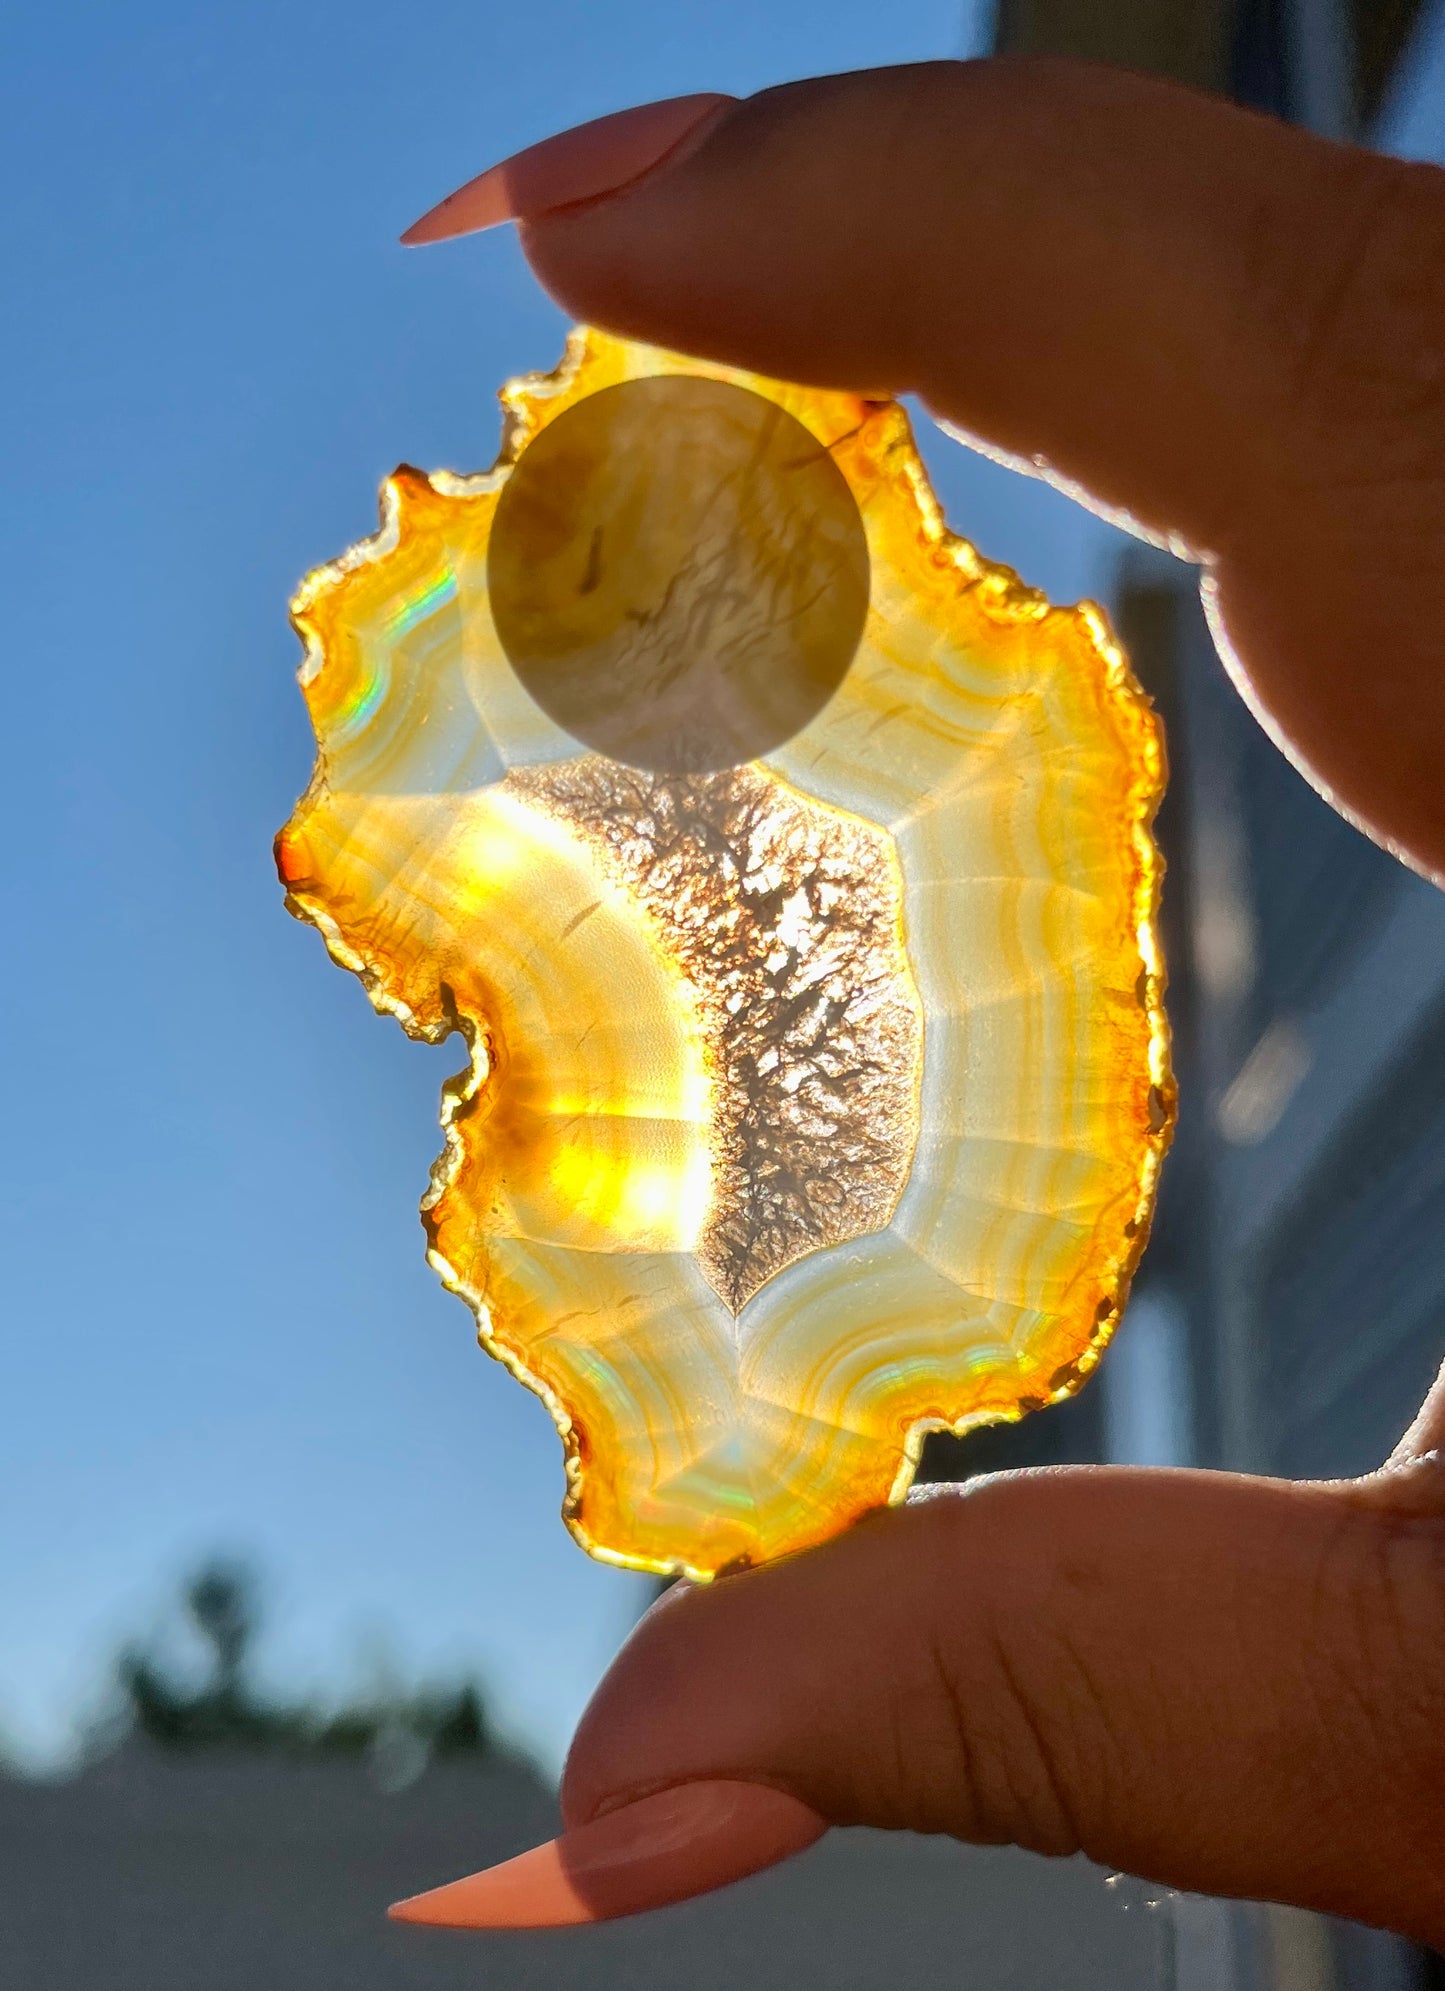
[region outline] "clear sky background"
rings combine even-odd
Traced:
[[[565,328],[505,232],[421,254],[394,245],[401,226],[488,161],[565,124],[645,98],[970,51],[980,24],[960,0],[438,0],[405,9],[364,1],[32,0],[0,25],[0,440],[6,491],[0,563],[8,747],[0,803],[4,920],[0,1012],[0,1732],[32,1761],[61,1753],[115,1643],[159,1615],[181,1570],[216,1548],[250,1554],[270,1580],[269,1672],[290,1690],[336,1684],[385,1658],[402,1676],[476,1667],[503,1721],[555,1763],[589,1689],[645,1598],[644,1581],[589,1564],[560,1526],[561,1450],[542,1407],[476,1351],[469,1317],[426,1268],[415,1207],[438,1144],[437,1091],[459,1054],[411,1045],[283,912],[268,849],[312,762],[284,605],[300,573],[374,529],[377,483],[400,460],[472,470],[496,454],[498,383],[557,360]],[[1118,537],[1053,493],[936,437],[929,447],[952,523],[1062,600],[1102,588]]]

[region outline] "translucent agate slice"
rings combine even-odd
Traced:
[[[475,1314],[483,1345],[547,1402],[567,1450],[567,1525],[595,1556],[701,1578],[815,1543],[908,1488],[925,1432],[1011,1418],[1075,1391],[1113,1332],[1145,1237],[1173,1106],[1154,919],[1161,866],[1149,830],[1165,774],[1155,719],[1095,608],[1056,609],[945,530],[898,404],[789,386],[588,333],[575,333],[560,371],[504,389],[509,431],[496,469],[471,478],[401,469],[384,487],[382,532],[306,580],[293,607],[319,753],[312,784],[277,843],[288,904],[412,1036],[466,1039],[470,1064],[444,1091],[445,1148],[422,1206],[433,1266]]]

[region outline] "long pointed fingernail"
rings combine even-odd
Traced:
[[[499,1865],[392,1905],[391,1919],[456,1928],[531,1929],[605,1921],[680,1901],[722,1886],[785,1859],[811,1845],[827,1829],[825,1820],[801,1801],[768,1787],[740,1781],[718,1780],[689,1783],[640,1799]]]
[[[429,243],[518,219],[529,219],[559,208],[617,192],[672,159],[680,158],[736,99],[714,92],[669,99],[621,111],[563,132],[516,153],[465,184],[407,229],[400,239],[406,246]]]

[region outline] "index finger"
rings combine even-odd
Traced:
[[[1445,820],[1437,775],[1445,740],[1445,691],[1433,636],[1445,599],[1437,552],[1445,512],[1445,175],[1325,142],[1211,98],[1131,74],[1067,62],[1009,59],[881,70],[790,85],[720,111],[710,98],[705,129],[606,198],[597,184],[520,175],[524,248],[543,283],[575,316],[631,336],[776,375],[832,386],[919,392],[942,418],[1208,564],[1226,659],[1286,747],[1328,796],[1427,869],[1445,870]]]

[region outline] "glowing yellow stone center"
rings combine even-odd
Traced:
[[[645,908],[677,970],[696,992],[713,1074],[712,1197],[695,1249],[709,1281],[734,1314],[773,1275],[805,1253],[885,1226],[903,1188],[916,1137],[923,1017],[901,941],[901,880],[890,837],[875,827],[810,801],[758,768],[691,777],[651,776],[597,757],[511,773],[505,788],[581,834],[602,872]]]

